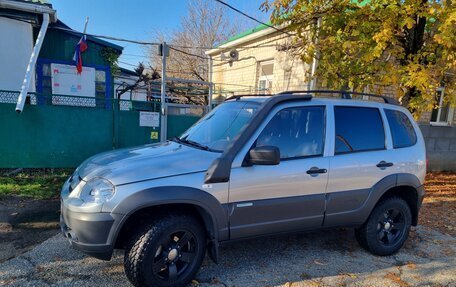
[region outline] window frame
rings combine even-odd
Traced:
[[[387,132],[386,127],[381,109],[379,107],[369,106],[346,105],[334,105],[333,108],[334,121],[333,134],[333,154],[334,156],[365,152],[380,151],[387,150],[388,148],[388,143]],[[336,142],[337,138],[336,133],[336,108],[340,108],[338,107],[345,108],[350,108],[369,109],[373,109],[377,110],[382,126],[384,137],[383,148],[366,149],[360,150],[341,152],[337,152],[336,149]]]
[[[384,111],[385,117],[388,124],[391,140],[391,148],[394,149],[398,149],[412,147],[416,145],[418,141],[418,136],[416,132],[415,127],[413,124],[413,123],[407,114],[399,110],[393,109],[385,108],[383,109]],[[415,136],[415,139],[413,143],[409,145],[400,146],[396,147],[394,143],[394,136],[392,131],[392,127],[388,119],[387,111],[388,113],[388,111],[401,113],[407,118],[410,123],[411,127],[412,125],[413,132]]]
[[[270,94],[272,91],[274,80],[274,59],[270,59],[272,60],[267,60],[259,62],[258,65],[258,72],[257,89],[259,94]],[[269,65],[273,64],[273,70],[271,75],[263,75],[263,66]],[[265,89],[260,90],[260,83],[261,81],[265,81]]]
[[[445,87],[441,87],[435,90],[438,94],[440,92],[439,98],[438,102],[439,101],[437,109],[437,116],[436,121],[432,121],[432,113],[435,109],[431,109],[431,115],[430,122],[429,122],[431,126],[449,126],[454,115],[454,109],[450,106],[448,107],[448,111],[446,121],[440,121],[441,111],[442,113],[443,104],[445,96]]]
[[[327,105],[301,105],[297,106],[285,107],[280,109],[274,113],[274,114],[261,129],[257,135],[255,135],[255,139],[249,150],[256,147],[257,141],[260,136],[264,130],[275,117],[279,113],[285,110],[295,109],[316,108],[323,108],[323,121],[322,126],[323,124],[322,143],[322,151],[320,154],[299,156],[284,158],[280,158],[280,162],[284,161],[304,159],[308,158],[323,157],[325,153],[326,142],[327,124]],[[249,155],[247,151],[246,157]]]

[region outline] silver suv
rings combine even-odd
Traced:
[[[362,247],[376,255],[389,255],[398,251],[406,240],[411,226],[417,224],[419,211],[424,195],[423,183],[426,171],[425,147],[421,132],[409,112],[392,99],[385,97],[344,92],[341,99],[312,97],[308,92],[288,92],[272,96],[239,96],[229,99],[209,113],[178,138],[163,143],[107,152],[91,157],[80,165],[64,185],[61,193],[62,203],[61,227],[64,234],[77,249],[100,259],[110,260],[114,248],[125,249],[124,265],[128,279],[136,286],[182,286],[190,282],[198,270],[207,251],[210,257],[217,263],[219,245],[233,240],[331,227],[351,226],[355,228],[356,238]],[[354,100],[353,95],[370,101]]]

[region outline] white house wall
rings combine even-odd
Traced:
[[[33,48],[33,33],[32,26],[29,24],[24,22],[2,17],[0,17],[0,90],[8,90],[19,91],[22,85],[25,73]],[[35,76],[33,73],[29,91],[34,93],[35,89]]]
[[[235,94],[256,93],[259,87],[258,82],[261,72],[260,70],[262,63],[268,63],[272,62],[274,64],[272,86],[267,93],[275,93],[290,90],[303,90],[307,87],[309,67],[298,57],[293,56],[290,50],[279,50],[275,47],[270,45],[284,44],[288,42],[281,33],[271,33],[248,42],[243,42],[241,47],[234,45],[226,49],[214,50],[211,54],[213,58],[213,81],[215,84],[215,98],[219,95]],[[239,54],[239,60],[229,63],[227,60],[223,61],[221,53],[227,54],[230,50],[236,50]]]

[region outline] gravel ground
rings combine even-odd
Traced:
[[[404,247],[398,254],[388,257],[378,257],[370,255],[358,246],[351,229],[342,229],[314,232],[290,236],[251,240],[232,244],[222,247],[220,254],[220,261],[218,265],[206,258],[201,269],[192,285],[209,286],[361,286],[456,286],[456,238],[422,226],[413,229]],[[116,252],[113,259],[108,262],[88,257],[70,247],[67,241],[62,236],[57,235],[42,243],[32,250],[6,262],[0,264],[0,286],[130,286],[124,274],[122,260],[123,256],[122,252]]]

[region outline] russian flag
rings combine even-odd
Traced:
[[[82,71],[82,58],[81,53],[82,53],[87,50],[88,47],[86,39],[86,35],[83,35],[76,46],[75,52],[73,58],[74,62],[75,61],[78,74],[80,74]]]

